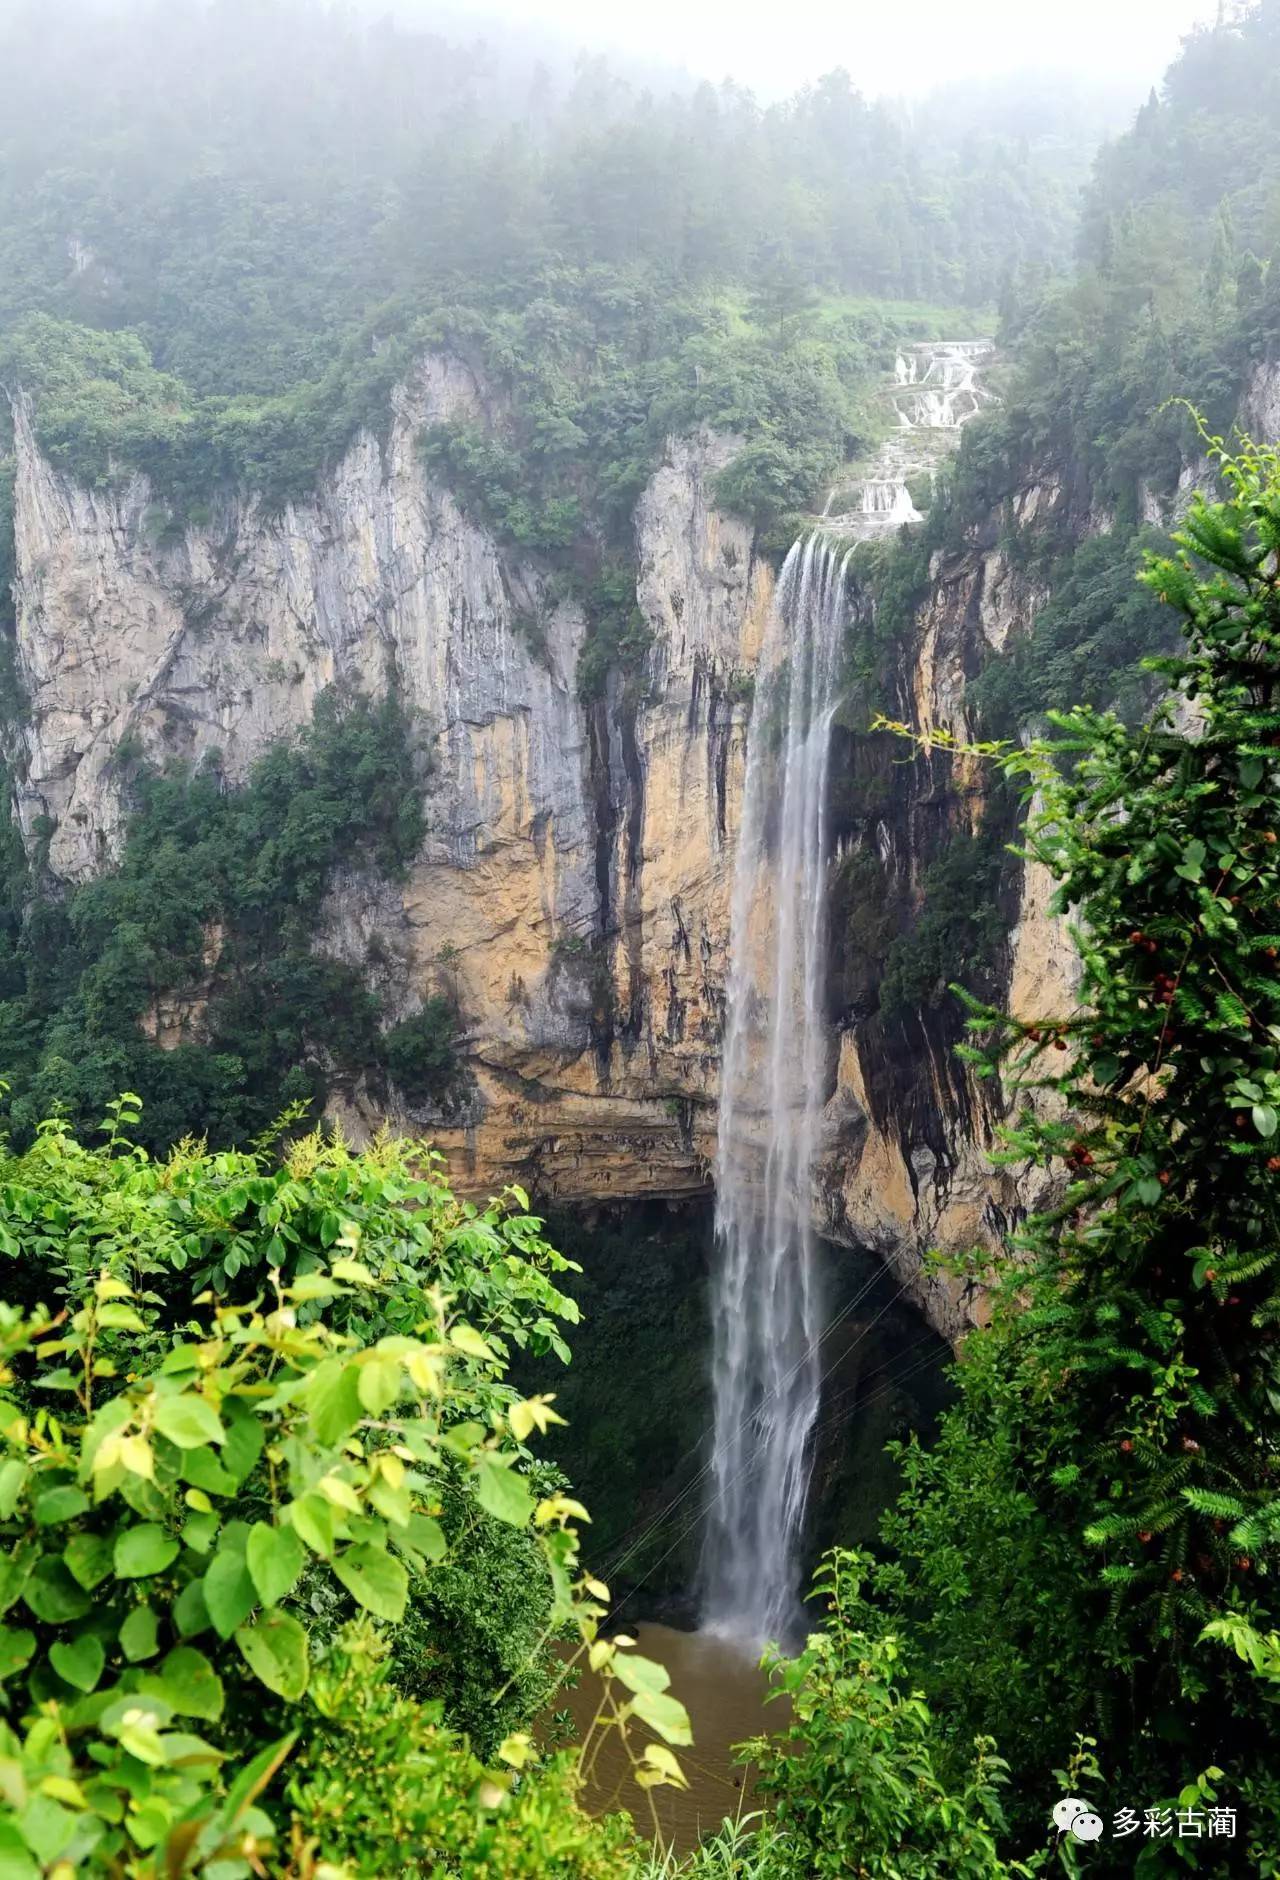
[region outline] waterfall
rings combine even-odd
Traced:
[[[822,1315],[811,1214],[811,1186],[827,1072],[823,1018],[825,798],[848,555],[839,560],[821,533],[792,547],[782,570],[765,645],[749,733],[743,813],[733,886],[730,971],[716,1163],[716,1270],[713,1287],[714,1450],[709,1472],[702,1582],[704,1622],[710,1629],[757,1644],[789,1632],[798,1608],[797,1549],[811,1465],[810,1440],[819,1406]]]
[[[920,348],[927,367],[921,375],[913,369],[907,377],[895,368],[894,386],[911,388],[894,397],[899,426],[905,429],[958,430],[979,412],[982,395],[976,383],[977,368],[991,348],[983,342],[937,342]]]
[[[863,516],[885,521],[892,526],[921,519],[903,480],[893,481],[869,481],[863,487],[861,499],[861,512]]]

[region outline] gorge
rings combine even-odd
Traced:
[[[902,425],[896,375],[881,395],[894,413],[878,457],[832,491],[826,514],[776,578],[745,525],[715,507],[712,482],[736,444],[712,433],[674,440],[636,508],[640,601],[655,637],[644,691],[584,704],[573,681],[585,627],[580,611],[547,601],[544,576],[500,547],[423,468],[414,441],[427,424],[493,410],[485,383],[458,360],[427,358],[395,396],[389,441],[359,440],[314,503],[271,518],[250,501],[167,543],[148,534],[150,493],[140,478],[105,496],[79,487],[45,459],[23,404],[16,411],[17,674],[31,705],[13,754],[28,842],[48,826],[47,868],[70,887],[110,867],[120,852],[134,765],[208,761],[233,789],[276,743],[307,723],[326,685],[401,697],[431,730],[426,839],[400,884],[350,864],[333,877],[311,946],[375,984],[388,1021],[406,1020],[445,990],[461,1014],[466,1095],[434,1110],[335,1076],[329,1114],[359,1140],[386,1116],[444,1148],[453,1180],[478,1197],[515,1179],[553,1205],[717,1196],[722,1272],[714,1312],[717,1381],[703,1581],[710,1610],[727,1626],[743,1620],[745,1588],[717,1590],[716,1549],[750,1585],[747,1631],[763,1636],[790,1610],[824,1351],[814,1236],[877,1247],[944,1336],[962,1324],[964,1308],[923,1271],[916,1252],[949,1206],[950,1161],[982,1150],[949,1147],[938,1185],[919,1184],[919,1150],[885,1139],[862,1105],[866,1081],[855,1038],[832,1026],[825,926],[831,842],[826,774],[855,597],[846,591],[852,550],[914,513],[906,484],[935,475],[963,424],[986,343],[920,342],[907,349],[913,386],[939,384],[938,399]],[[202,1041],[226,939],[208,927],[193,978],[157,993],[142,1028],[165,1051]],[[990,1203],[984,1174],[958,1212],[956,1234],[969,1233]],[[522,607],[545,617],[545,642],[534,652],[516,624]],[[848,1203],[860,1178],[875,1212]]]

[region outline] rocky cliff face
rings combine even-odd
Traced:
[[[644,684],[584,707],[574,683],[585,623],[576,607],[553,601],[538,567],[501,549],[427,473],[415,444],[422,426],[457,416],[486,420],[487,392],[457,359],[431,358],[400,391],[388,439],[360,438],[311,503],[268,516],[251,500],[226,503],[210,526],[156,541],[145,483],[93,494],[70,483],[41,458],[26,412],[17,412],[17,660],[31,709],[16,757],[19,814],[29,842],[52,823],[48,867],[69,883],[109,866],[122,841],[124,749],[163,762],[217,752],[234,780],[275,740],[308,721],[321,690],[338,680],[378,693],[394,684],[427,725],[433,752],[426,843],[401,885],[354,868],[332,882],[317,946],[367,972],[392,1023],[440,989],[458,1000],[475,1094],[461,1119],[396,1107],[393,1120],[436,1139],[463,1187],[484,1192],[512,1178],[564,1199],[682,1196],[707,1190],[714,1135],[733,855],[742,782],[747,686],[771,601],[773,574],[745,523],[716,511],[711,491],[734,441],[708,437],[672,441],[635,514],[639,602],[655,638]],[[908,1283],[939,1329],[954,1335],[981,1306],[923,1271],[922,1250],[997,1236],[1016,1209],[1012,1181],[986,1167],[996,1116],[928,1016],[895,1026],[860,1018],[855,1000],[838,1017],[816,1219],[833,1238],[872,1245]],[[1003,549],[994,522],[954,553],[935,556],[913,634],[895,653],[900,716],[966,734],[966,686],[984,651],[1026,628],[1043,597]],[[943,760],[913,769],[883,763],[849,821],[848,842],[872,847],[900,894],[918,901],[926,861],[982,815],[983,778]],[[1059,1009],[1071,997],[1072,957],[1036,869],[1011,884],[1008,985],[1015,1010]],[[162,1042],[199,1035],[199,999],[147,1017]],[[334,1112],[353,1131],[380,1121],[370,1094],[357,1084],[334,1097]],[[1023,523],[1054,513],[1069,497],[1050,479],[1019,495]]]
[[[377,694],[394,684],[429,730],[428,839],[402,888],[354,870],[333,883],[317,945],[370,973],[392,1021],[443,985],[461,1006],[475,1094],[463,1125],[403,1113],[442,1142],[460,1180],[479,1189],[516,1177],[566,1197],[700,1192],[707,1186],[699,1116],[714,1104],[729,884],[745,716],[738,679],[749,670],[771,599],[771,567],[754,556],[751,528],[714,510],[709,485],[734,449],[730,439],[678,440],[649,483],[635,516],[640,601],[656,638],[645,694],[583,707],[574,680],[585,624],[577,607],[551,602],[538,569],[502,551],[425,472],[415,441],[429,423],[487,416],[485,392],[457,359],[430,358],[398,394],[388,440],[359,439],[311,503],[267,516],[252,499],[225,505],[211,526],[156,541],[149,489],[140,478],[106,494],[76,487],[41,458],[27,411],[16,412],[17,657],[30,711],[15,757],[18,814],[29,845],[52,824],[47,864],[55,877],[74,883],[111,864],[122,841],[127,757],[196,762],[215,749],[232,782],[273,742],[308,722],[323,688],[341,681]],[[148,1016],[163,1042],[200,1034],[198,1002]],[[356,1129],[375,1121],[367,1092],[351,1088],[334,1107]]]

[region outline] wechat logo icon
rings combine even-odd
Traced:
[[[1073,1839],[1082,1842],[1092,1842],[1101,1838],[1103,1831],[1103,1819],[1081,1798],[1067,1797],[1058,1802],[1053,1809],[1053,1820],[1060,1833],[1070,1833]]]

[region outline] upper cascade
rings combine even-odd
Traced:
[[[832,488],[822,515],[823,524],[845,537],[857,540],[875,539],[890,529],[922,519],[910,488],[917,479],[932,479],[939,460],[957,446],[963,428],[994,396],[982,382],[982,373],[994,350],[991,341],[983,339],[926,341],[900,348],[888,391],[896,425],[866,469],[865,478]]]

